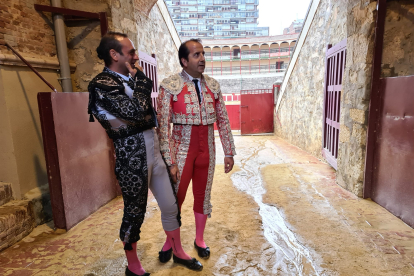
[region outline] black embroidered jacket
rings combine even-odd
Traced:
[[[97,119],[104,128],[111,139],[123,138],[143,131],[156,126],[156,119],[154,110],[152,106],[151,94],[152,90],[153,82],[142,73],[139,69],[134,78],[127,83],[134,91],[132,99],[126,94],[124,84],[125,80],[116,73],[105,67],[103,71],[99,74],[90,82],[88,87],[89,95],[89,99],[88,112],[91,116],[90,121],[94,121],[92,115]],[[105,114],[99,114],[97,106],[101,107],[113,115],[123,120],[127,124],[117,129],[112,129],[110,122],[107,119]]]

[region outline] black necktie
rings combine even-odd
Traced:
[[[128,87],[129,86],[133,91],[135,87],[134,81],[130,76],[128,80],[129,81],[125,81],[123,82],[127,83]]]
[[[194,82],[198,98],[199,102],[200,104],[201,102],[201,97],[200,92],[201,94],[198,84],[198,79],[193,79],[192,81]]]

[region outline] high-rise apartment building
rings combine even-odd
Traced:
[[[247,37],[265,36],[269,36],[269,27],[258,27],[258,8],[259,0],[164,0],[168,8],[180,37],[184,40],[191,38],[221,39]]]
[[[293,21],[291,25],[288,27],[284,29],[283,33],[284,35],[291,34],[300,33],[303,27],[304,20],[302,19],[298,19],[294,21]]]

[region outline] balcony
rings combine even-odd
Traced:
[[[280,48],[270,49],[270,54],[268,49],[264,49],[260,50],[260,55],[258,50],[246,50],[241,52],[241,55],[235,55],[237,56],[232,55],[232,52],[226,51],[220,52],[206,53],[205,57],[206,61],[218,61],[243,60],[267,60],[269,59],[290,57],[293,52],[294,47],[289,49],[288,47],[285,48]]]
[[[221,75],[237,75],[244,74],[246,75],[251,74],[255,74],[278,73],[283,73],[286,71],[287,65],[280,69],[276,69],[276,65],[274,64],[269,65],[263,65],[245,66],[223,67],[206,67],[205,72],[206,74],[214,76]]]

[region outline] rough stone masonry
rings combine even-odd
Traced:
[[[347,38],[347,52],[346,65],[343,80],[343,90],[341,96],[341,108],[337,179],[337,183],[357,195],[362,196],[362,189],[365,153],[365,143],[371,74],[376,1],[368,0],[335,1],[321,0],[288,83],[277,114],[281,123],[275,123],[276,134],[305,150],[322,159],[323,107],[325,72],[325,56],[328,43],[334,45]]]

